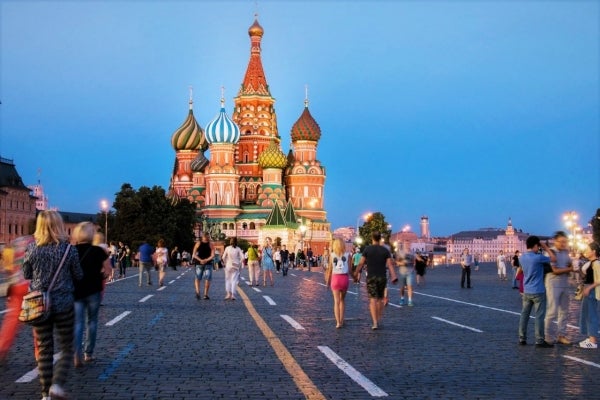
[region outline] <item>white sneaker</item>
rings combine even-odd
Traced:
[[[43,399],[41,400],[51,400],[51,397],[47,396],[45,396],[41,398]]]
[[[597,343],[594,343],[589,340],[590,339],[586,339],[583,341],[579,342],[579,347],[584,348],[592,349],[596,349],[598,347]]]
[[[66,392],[60,385],[56,384],[52,384],[49,390],[49,394],[51,399],[54,400],[67,400],[70,398],[69,397]]]

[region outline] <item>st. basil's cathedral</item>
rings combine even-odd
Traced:
[[[176,154],[168,195],[175,199],[186,198],[197,204],[198,227],[196,235],[202,230],[228,237],[237,237],[261,245],[269,236],[274,242],[278,240],[290,250],[310,247],[315,254],[321,254],[331,241],[330,224],[327,220],[323,202],[324,198],[325,168],[317,158],[317,147],[321,134],[320,127],[310,113],[307,98],[302,113],[291,129],[291,148],[286,156],[280,148],[281,138],[279,134],[274,103],[265,75],[261,58],[261,42],[264,31],[256,18],[248,31],[251,43],[250,58],[242,84],[234,102],[232,117],[227,116],[224,98],[221,98],[220,112],[203,130],[194,117],[192,99],[190,95],[188,116],[182,125],[172,135],[171,142]],[[208,149],[210,160],[204,154]]]

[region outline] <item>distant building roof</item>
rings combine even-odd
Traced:
[[[13,160],[8,159],[0,157],[0,187],[8,187],[20,189],[30,191],[30,190],[23,182],[15,167]]]
[[[65,223],[73,223],[88,222],[97,223],[97,214],[81,213],[69,212],[59,211]]]
[[[485,229],[466,231],[462,231],[449,236],[454,240],[468,240],[477,239],[488,240],[492,240],[498,237],[506,234],[506,230],[497,228],[485,228]],[[525,238],[529,236],[529,234],[521,232],[515,232],[515,236],[517,236],[520,238]]]

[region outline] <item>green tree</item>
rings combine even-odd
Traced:
[[[366,246],[371,244],[371,237],[372,233],[376,231],[380,232],[382,237],[386,243],[389,243],[389,239],[391,235],[391,225],[385,221],[385,216],[379,212],[375,212],[370,216],[368,220],[363,223],[363,225],[359,227],[359,235],[362,239],[361,252]]]
[[[596,210],[596,214],[592,217],[590,223],[592,227],[592,233],[593,241],[597,243],[600,243],[600,208]]]
[[[159,239],[164,239],[167,247],[171,248],[176,245],[183,249],[191,250],[194,240],[195,203],[191,203],[186,199],[173,203],[166,196],[165,190],[158,186],[149,187],[143,186],[136,191],[130,184],[125,183],[116,195],[113,207],[115,211],[114,217],[109,213],[109,240],[121,241],[128,244],[135,250],[144,240],[155,246]]]

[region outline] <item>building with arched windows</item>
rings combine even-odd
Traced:
[[[239,237],[261,245],[267,236],[286,245],[289,249],[312,248],[315,254],[321,254],[331,241],[330,224],[327,220],[324,205],[325,168],[317,158],[317,148],[321,133],[320,127],[311,114],[306,99],[298,119],[290,129],[291,148],[287,154],[283,154],[273,98],[263,68],[261,56],[261,43],[264,31],[256,18],[248,31],[250,39],[250,57],[240,89],[233,101],[233,111],[230,118],[227,113],[223,94],[218,115],[203,130],[194,117],[192,96],[190,95],[188,114],[182,125],[172,135],[171,144],[175,151],[175,161],[168,192],[174,202],[184,197],[196,203],[198,220],[197,235],[202,230],[211,232],[213,236]],[[208,150],[209,158],[205,154]]]

